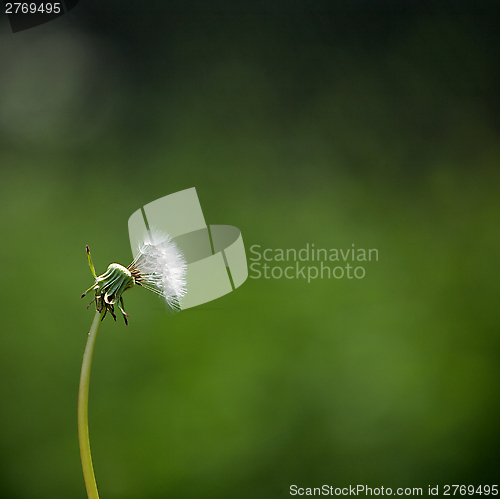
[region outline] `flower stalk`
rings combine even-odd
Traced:
[[[92,461],[89,438],[88,421],[88,401],[90,374],[93,353],[98,332],[105,310],[106,309],[97,310],[89,333],[83,360],[80,379],[78,402],[78,425],[79,441],[82,465],[87,494],[89,499],[99,499]]]

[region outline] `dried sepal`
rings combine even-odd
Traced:
[[[109,311],[116,322],[116,315],[114,309],[115,305],[118,307],[124,318],[125,323],[128,324],[127,318],[128,316],[124,310],[122,294],[128,289],[132,288],[135,284],[134,278],[129,270],[123,266],[116,263],[110,264],[104,274],[97,276],[91,259],[89,247],[87,245],[87,251],[89,266],[96,282],[82,294],[82,298],[93,289],[95,295],[89,306],[95,301],[97,311],[101,313],[104,308],[104,313],[101,319],[102,321]]]

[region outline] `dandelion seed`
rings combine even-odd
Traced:
[[[138,248],[138,252],[133,262],[127,267],[134,279],[135,283],[163,297],[169,307],[173,310],[180,310],[181,300],[186,293],[186,277],[187,265],[183,255],[177,246],[166,233],[153,230],[146,233],[143,242]]]

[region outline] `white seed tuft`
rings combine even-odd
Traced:
[[[172,240],[168,234],[153,229],[145,232],[143,242],[139,245],[137,255],[129,268],[135,279],[136,283],[163,297],[170,308],[174,310],[180,310],[182,297],[187,293],[186,280],[187,264],[182,252]]]

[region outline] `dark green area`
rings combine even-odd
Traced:
[[[138,287],[123,294],[131,325],[105,318],[97,343],[90,388],[90,435],[97,481],[102,499],[229,498],[289,497],[289,486],[424,487],[448,484],[491,484],[499,482],[500,360],[499,322],[500,164],[499,36],[497,12],[464,13],[354,10],[325,13],[201,13],[96,15],[82,4],[56,22],[15,35],[0,25],[0,256],[2,262],[0,360],[0,496],[11,498],[85,498],[79,458],[76,409],[80,365],[93,313],[79,296],[92,282],[84,247],[89,244],[98,274],[113,262],[130,263],[127,218],[144,204],[179,190],[196,186],[207,223],[235,225],[241,230],[249,258],[249,247],[280,248],[378,248],[379,262],[365,262],[365,279],[249,279],[241,288],[219,300],[169,316],[156,296]]]

